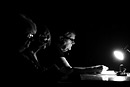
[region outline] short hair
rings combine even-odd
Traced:
[[[71,32],[73,31],[69,32],[68,32],[64,34],[65,39],[66,38],[70,38],[70,40],[72,36],[76,36],[75,32]]]
[[[63,35],[59,37],[60,44],[63,44],[66,40],[67,39],[72,39],[70,40],[74,39],[73,40],[76,38],[70,38],[73,36],[75,37],[76,35],[77,34],[73,31],[69,31],[67,32]]]

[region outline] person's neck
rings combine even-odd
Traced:
[[[65,53],[69,51],[67,50],[66,49],[61,47],[61,51]]]
[[[43,46],[38,46],[37,48],[33,49],[33,52],[36,53],[40,50],[43,49],[47,48],[46,47],[42,45]]]

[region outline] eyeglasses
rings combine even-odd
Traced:
[[[31,34],[27,34],[29,35],[26,37],[31,38],[35,35]]]
[[[67,39],[71,40],[72,44],[75,44],[75,41],[73,40],[76,40],[69,37],[65,37],[65,39]]]
[[[71,40],[72,44],[76,44],[75,43],[74,39],[69,38],[67,39]]]

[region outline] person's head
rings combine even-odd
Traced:
[[[67,51],[71,50],[72,45],[74,45],[75,44],[74,39],[75,41],[75,36],[76,36],[75,32],[66,32],[64,35],[60,36],[60,40],[61,48],[63,52],[67,52]]]
[[[39,49],[39,47],[46,46],[50,45],[51,41],[51,35],[49,29],[45,26],[41,27],[43,26],[37,26],[35,22],[34,24],[34,20],[33,22],[30,18],[23,14],[16,14],[12,15],[12,16],[10,20],[11,22],[11,28],[12,30],[10,31],[12,40],[11,44],[13,48],[15,45],[15,49],[13,49],[19,52],[21,52],[25,50],[23,49],[30,48],[31,50],[35,50],[35,51]]]
[[[45,26],[41,27],[41,28],[38,32],[37,34],[39,38],[39,42],[42,44],[47,43],[49,46],[51,43],[51,34],[47,26],[43,25]]]
[[[17,51],[17,52],[21,50],[27,41],[32,39],[37,32],[37,28],[35,23],[29,18],[22,14],[18,13],[13,13],[15,14],[9,15],[8,24],[7,26],[10,25],[10,29],[8,29],[7,35],[9,36],[8,39],[9,39],[10,37],[11,41],[9,45],[13,48],[10,50],[14,50]]]
[[[31,41],[30,47],[31,49],[36,51],[43,48],[44,49],[48,46],[50,46],[51,42],[51,35],[49,29],[45,26],[43,27],[39,27],[42,29],[38,29],[37,33],[34,37],[32,43]]]

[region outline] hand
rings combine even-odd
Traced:
[[[103,67],[103,71],[106,71],[110,68],[104,65],[102,65]]]

